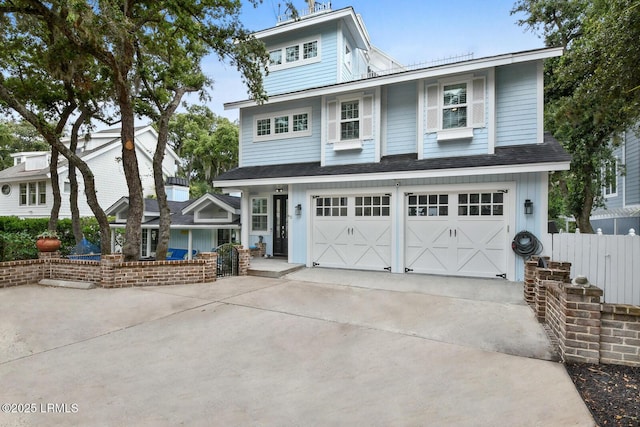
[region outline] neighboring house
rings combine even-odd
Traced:
[[[424,67],[407,69],[372,46],[363,22],[351,7],[333,11],[328,4],[320,3],[296,20],[283,19],[280,25],[255,33],[270,53],[271,65],[264,81],[270,99],[260,106],[250,99],[225,104],[226,109],[239,109],[240,130],[239,167],[217,177],[215,186],[242,193],[241,244],[251,246],[263,236],[269,255],[288,257],[288,262],[310,266],[484,277],[505,277],[511,280],[523,280],[523,260],[511,250],[511,242],[518,231],[527,230],[541,238],[547,234],[548,172],[569,169],[570,157],[557,142],[543,131],[543,60],[562,55],[562,48],[541,49]],[[525,213],[525,204],[533,210]]]
[[[238,241],[240,233],[240,198],[226,195],[206,194],[197,199],[189,199],[189,187],[185,178],[171,178],[167,179],[166,188],[168,202],[171,213],[171,230],[169,248],[188,249],[187,259],[191,259],[193,251],[200,252],[210,251],[221,244]],[[144,202],[144,209],[142,225],[141,257],[153,257],[157,246],[159,225],[159,210],[157,200],[148,198]],[[129,206],[127,197],[123,197],[106,210],[107,215],[115,216],[115,220],[111,225],[112,230],[125,228]],[[112,233],[112,252],[117,250],[114,233]]]
[[[53,194],[49,169],[50,152],[25,152],[12,154],[14,166],[0,171],[0,216],[14,215],[22,218],[37,217],[49,217],[53,203]],[[79,141],[77,153],[88,165],[95,177],[96,195],[102,208],[106,209],[127,193],[127,185],[121,160],[122,152],[120,129],[110,129],[92,133]],[[157,132],[150,126],[136,128],[135,141],[141,181],[145,196],[155,195],[152,160],[157,142]],[[68,161],[61,155],[58,167],[59,183],[61,194],[60,218],[70,218],[71,214],[69,201],[70,187],[68,176]],[[164,177],[174,176],[180,159],[171,148],[167,147],[163,164]],[[81,216],[94,216],[85,198],[82,174],[77,170],[79,186],[79,210]],[[70,142],[68,138],[61,141],[69,147]]]
[[[638,233],[640,229],[640,138],[638,134],[639,128],[632,128],[622,133],[622,142],[613,152],[615,162],[608,167],[615,172],[616,178],[615,182],[603,188],[605,207],[593,210],[590,220],[594,229],[600,228],[604,234],[627,234],[632,227]]]

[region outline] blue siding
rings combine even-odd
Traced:
[[[243,109],[241,126],[242,138],[242,162],[241,167],[261,165],[265,165],[320,161],[320,137],[321,121],[320,98],[283,104],[267,105]],[[253,136],[254,116],[290,110],[300,109],[312,107],[312,135],[308,137],[290,138],[275,140],[253,142]]]
[[[616,195],[612,196],[605,197],[605,204],[607,208],[620,208],[624,207],[623,186],[623,178],[617,174],[616,179]],[[622,157],[623,150],[621,145],[613,150],[613,155],[618,161],[618,167],[622,166],[625,161]]]
[[[335,165],[339,165],[359,163],[369,163],[375,161],[375,140],[365,140],[362,144],[362,149],[355,150],[335,151],[333,149],[333,145],[327,145],[325,156],[325,166]]]
[[[384,155],[391,155],[417,152],[417,85],[414,81],[410,83],[389,86],[387,90],[386,115],[386,149]]]
[[[624,161],[626,172],[626,176],[618,182],[624,181],[624,185],[626,193],[626,205],[640,205],[640,139],[636,133],[636,129],[633,129],[626,132],[626,137],[625,150],[626,158]]]
[[[538,143],[537,136],[537,123],[544,118],[537,116],[537,63],[526,63],[496,68],[496,146]]]
[[[473,130],[473,138],[465,140],[451,140],[438,142],[436,133],[425,134],[424,139],[424,158],[436,158],[462,156],[477,155],[487,154],[488,150],[488,133],[487,128],[478,128]]]
[[[315,28],[304,32],[299,32],[289,38],[273,38],[266,41],[268,51],[270,46],[276,46],[289,41],[296,41],[321,34],[320,49],[321,61],[314,63],[279,70],[271,71],[264,79],[264,87],[269,95],[290,92],[318,86],[332,84],[337,82],[337,47],[336,26],[335,23],[320,29]]]

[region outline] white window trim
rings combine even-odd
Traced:
[[[18,206],[47,206],[47,185],[46,181],[30,181],[18,184]],[[31,197],[30,184],[35,184],[35,203],[31,203]],[[22,195],[21,188],[22,184],[26,186],[26,203],[22,203],[21,197]],[[45,199],[44,203],[40,203],[40,195],[44,193]]]
[[[473,114],[474,105],[478,103],[482,103],[485,110],[487,108],[486,101],[486,96],[481,99],[474,99],[474,80],[484,80],[483,86],[485,91],[487,82],[485,76],[475,76],[472,74],[461,75],[461,76],[439,79],[436,84],[431,84],[425,85],[425,98],[427,98],[429,87],[437,86],[437,101],[436,105],[429,104],[427,99],[425,103],[427,107],[427,115],[429,110],[437,110],[437,128],[426,128],[426,133],[437,133],[437,141],[443,141],[473,138],[473,129],[486,127],[486,120],[482,124],[473,122]],[[467,100],[466,104],[467,112],[467,127],[443,129],[444,93],[444,87],[456,84],[466,84],[467,88]]]
[[[615,192],[611,191],[611,183],[608,184],[603,182],[602,194],[605,199],[616,197],[618,196],[619,180],[618,166],[619,162],[619,158],[614,158],[614,163],[610,166],[614,168],[615,175]],[[606,165],[602,170],[603,180],[606,179],[607,167]]]
[[[269,197],[265,197],[259,196],[261,197],[253,197],[250,199],[249,210],[249,215],[250,227],[252,232],[260,232],[267,233],[269,230]],[[253,206],[254,200],[259,200],[257,199],[262,199],[266,200],[266,213],[254,214],[253,211]],[[266,225],[266,229],[255,229],[253,225],[253,216],[267,217]]]
[[[329,117],[328,113],[328,126],[335,126],[336,140],[328,140],[328,143],[333,144],[334,151],[361,149],[363,145],[363,141],[373,139],[373,118],[374,114],[373,110],[375,107],[374,100],[374,96],[370,94],[358,93],[339,96],[332,101],[336,103],[336,117]],[[341,140],[341,105],[346,102],[352,102],[358,100],[359,115],[358,119],[359,125],[359,139]],[[366,115],[364,101],[366,97],[371,104],[371,115]],[[372,120],[369,131],[366,130],[364,124],[365,119]]]
[[[225,210],[226,216],[224,217],[219,217],[215,218],[205,217],[202,216],[202,210],[197,210],[194,214],[194,223],[229,223],[232,219],[232,213]],[[214,205],[223,210],[219,205]]]
[[[288,138],[307,137],[312,135],[312,107],[307,108],[282,111],[254,116],[253,121],[253,138],[254,142],[268,141]],[[306,130],[302,131],[293,131],[293,115],[307,114],[308,120],[308,125]],[[289,117],[289,130],[285,133],[275,133],[275,118],[284,116]],[[268,119],[270,120],[270,134],[266,135],[258,135],[258,121]]]
[[[312,37],[281,44],[268,48],[268,52],[269,54],[274,51],[280,50],[281,52],[282,64],[269,64],[267,69],[271,72],[295,67],[320,62],[321,60],[321,35],[317,35]],[[304,59],[304,44],[315,42],[317,43],[317,54],[315,57]],[[286,48],[295,46],[299,46],[299,59],[291,62],[286,62]]]

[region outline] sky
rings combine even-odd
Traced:
[[[331,2],[332,11],[351,6],[357,14],[362,16],[372,44],[404,65],[412,65],[464,54],[473,53],[475,59],[483,57],[540,48],[544,48],[544,42],[539,36],[517,25],[517,20],[525,17],[521,14],[511,15],[515,0],[335,0]],[[248,95],[239,74],[232,66],[221,63],[215,57],[209,57],[204,65],[207,75],[214,80],[214,86],[210,93],[212,100],[206,104],[217,114],[234,120],[238,118],[238,110],[224,110],[223,103],[248,99]],[[244,0],[240,20],[248,30],[257,31],[275,26],[279,8],[284,11],[284,0],[264,0],[255,9],[248,0]],[[306,7],[305,0],[293,0],[293,5],[300,9]]]

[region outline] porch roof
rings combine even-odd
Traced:
[[[217,177],[214,184],[218,186],[233,185],[241,181],[289,178],[293,180],[299,178],[341,176],[375,174],[403,173],[408,172],[460,170],[460,174],[466,174],[463,170],[479,168],[500,168],[523,165],[564,164],[566,170],[572,158],[552,135],[546,133],[543,143],[510,146],[506,147],[497,147],[494,154],[489,154],[440,158],[418,159],[416,154],[406,154],[383,157],[379,163],[362,163],[328,166],[321,166],[320,162],[314,162],[242,167],[231,170]],[[503,174],[510,171],[502,169]]]

